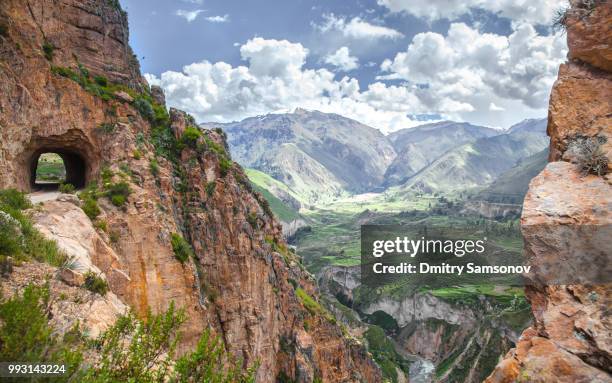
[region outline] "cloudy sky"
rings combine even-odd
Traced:
[[[549,27],[555,10],[565,5],[561,0],[262,0],[120,0],[130,17],[131,42],[149,82],[164,87],[169,105],[191,112],[200,121],[230,121],[261,114],[291,111],[298,107],[342,114],[387,132],[439,119],[461,120],[493,127],[506,127],[525,118],[545,117],[549,91],[567,51],[565,36]]]

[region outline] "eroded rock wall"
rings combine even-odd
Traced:
[[[548,133],[551,138],[550,164],[531,182],[524,204],[521,225],[525,241],[525,257],[537,270],[526,290],[535,320],[534,326],[524,331],[515,348],[510,351],[487,380],[487,382],[535,381],[540,382],[612,382],[612,322],[609,315],[612,293],[612,286],[609,282],[611,249],[609,243],[609,234],[612,227],[612,190],[610,174],[602,176],[583,174],[567,151],[572,139],[578,135],[589,137],[602,136],[608,138],[601,151],[611,160],[612,118],[612,68],[610,59],[612,54],[612,3],[603,1],[587,2],[572,1],[572,8],[567,14],[568,62],[562,65],[550,99]],[[551,272],[561,265],[565,268],[573,267],[573,273]]]
[[[56,68],[68,68],[79,75],[102,76],[110,83],[129,87],[131,94],[148,93],[148,87],[142,78],[129,46],[126,15],[112,2],[105,0],[28,0],[3,0],[0,4],[0,131],[0,186],[29,190],[33,154],[45,150],[64,150],[84,158],[86,181],[99,184],[126,182],[132,190],[124,206],[116,206],[103,196],[97,200],[102,213],[95,220],[106,223],[107,232],[85,233],[95,254],[90,259],[96,267],[105,273],[113,293],[140,316],[145,316],[149,308],[155,312],[167,309],[172,301],[186,310],[188,320],[183,329],[183,351],[192,346],[204,328],[213,328],[223,339],[228,349],[249,364],[259,361],[258,382],[273,382],[280,373],[299,382],[311,382],[315,379],[330,382],[381,381],[380,372],[361,345],[342,334],[342,329],[316,310],[307,310],[295,292],[299,288],[316,300],[318,296],[313,279],[302,267],[297,256],[288,251],[282,238],[280,225],[270,214],[262,197],[252,192],[242,169],[227,159],[225,137],[221,131],[206,131],[190,145],[183,145],[177,158],[160,152],[159,145],[153,146],[153,125],[134,106],[133,97],[125,93],[104,98],[65,72],[62,76]],[[177,233],[186,239],[194,249],[194,256],[183,263],[176,259],[170,241],[172,233]],[[189,122],[182,113],[173,112],[166,129],[174,129],[164,136],[180,140]],[[150,98],[163,103],[163,96],[155,89]]]

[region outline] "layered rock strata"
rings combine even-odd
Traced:
[[[95,223],[103,222],[108,231],[79,231],[76,222],[86,216],[67,205],[52,202],[36,221],[48,236],[87,240],[71,250],[88,253],[89,267],[103,272],[114,295],[141,316],[167,309],[172,302],[186,311],[188,320],[183,328],[182,351],[192,348],[204,328],[211,328],[222,337],[228,350],[249,365],[259,362],[257,381],[272,382],[282,375],[303,383],[319,379],[326,382],[381,381],[380,371],[359,343],[343,335],[342,329],[319,310],[308,309],[296,291],[318,300],[314,280],[302,267],[298,256],[288,250],[282,238],[281,229],[261,196],[251,191],[246,175],[230,158],[222,131],[204,131],[187,144],[182,135],[192,122],[182,113],[173,110],[169,119],[162,111],[164,98],[159,89],[149,90],[128,43],[127,18],[116,2],[104,0],[2,0],[0,10],[0,188],[14,187],[29,192],[37,155],[43,152],[60,152],[78,159],[78,174],[84,185],[96,182],[100,189],[126,182],[131,191],[125,204],[113,203],[106,197],[97,198],[100,211]],[[171,243],[172,234],[183,237],[193,249],[194,255],[183,263],[176,258]],[[51,228],[56,224],[69,231],[65,219],[74,220],[76,232],[67,233]],[[149,112],[150,103],[162,108]]]

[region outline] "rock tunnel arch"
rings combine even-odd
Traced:
[[[56,154],[62,159],[65,170],[65,176],[64,183],[71,184],[77,189],[85,187],[87,180],[87,163],[85,159],[80,153],[68,149],[51,147],[49,148],[41,148],[32,154],[29,162],[30,172],[30,188],[33,190],[41,186],[37,183],[37,168],[39,165],[39,160],[42,155],[46,153],[52,153]]]
[[[83,132],[75,129],[61,135],[45,137],[36,137],[31,140],[26,150],[22,152],[20,161],[21,165],[22,180],[22,184],[25,190],[33,191],[37,189],[36,180],[36,172],[40,157],[45,153],[55,153],[62,159],[65,170],[65,183],[70,183],[77,189],[85,187],[94,177],[94,173],[98,167],[99,157],[94,149],[94,146]]]

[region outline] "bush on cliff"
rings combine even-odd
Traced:
[[[207,330],[203,332],[195,350],[177,358],[175,351],[181,336],[179,329],[187,317],[182,310],[176,310],[173,303],[165,312],[156,315],[149,313],[145,322],[131,314],[120,317],[113,326],[96,339],[89,340],[81,333],[78,324],[61,336],[55,334],[49,322],[50,298],[48,285],[40,286],[28,285],[23,292],[0,302],[0,362],[17,361],[66,365],[67,374],[61,377],[61,381],[92,383],[131,382],[136,383],[163,382],[190,382],[249,383],[254,382],[255,367],[243,370],[241,361],[234,358],[226,352],[222,342]],[[85,364],[83,354],[89,355]]]
[[[43,286],[28,285],[21,294],[17,293],[12,297],[0,303],[0,362],[6,362],[13,361],[43,363],[60,363],[65,365],[68,375],[63,377],[67,382],[78,374],[78,367],[82,361],[82,356],[79,345],[74,343],[70,337],[60,338],[53,333],[47,314],[49,310],[49,290],[47,285]]]
[[[391,342],[387,337],[383,329],[379,326],[371,325],[364,334],[364,337],[368,345],[368,351],[372,353],[374,359],[380,366],[384,377],[394,382],[398,381],[396,366],[406,373],[409,372],[410,363],[402,358],[397,352]]]
[[[130,185],[126,182],[120,182],[118,183],[114,183],[110,184],[105,187],[107,197],[109,198],[114,205],[120,207],[124,205],[127,200],[127,198],[131,193]]]
[[[604,136],[588,137],[579,135],[579,136],[574,137],[568,146],[568,151],[575,161],[583,175],[592,174],[603,176],[608,172],[608,158],[602,147],[607,142],[607,138]]]
[[[181,137],[181,143],[182,143],[186,146],[190,147],[194,149],[197,147],[198,139],[202,136],[202,132],[196,127],[192,126],[188,126],[183,133]]]
[[[35,229],[31,220],[25,210],[30,208],[31,204],[25,194],[14,189],[7,189],[5,190],[0,190],[0,255],[10,256],[18,260],[29,260],[33,259],[50,264],[54,266],[61,266],[65,261],[67,257],[57,246],[55,242],[47,239],[39,232]]]
[[[102,277],[91,271],[88,271],[84,276],[84,282],[83,287],[92,292],[99,294],[103,296],[108,292],[109,288],[107,283]]]
[[[81,207],[84,212],[92,221],[96,219],[101,212],[99,207],[97,203],[98,194],[97,183],[90,183],[87,188],[82,191],[78,195],[82,202],[82,206]]]
[[[42,48],[44,53],[45,58],[49,61],[52,61],[55,48],[55,46],[54,45],[47,41],[46,40],[43,44]]]
[[[187,241],[181,236],[175,233],[171,233],[171,244],[176,258],[182,263],[186,262],[193,255],[193,251],[191,247]]]
[[[154,121],[155,115],[155,113],[151,104],[147,99],[143,97],[139,97],[134,101],[133,105],[138,111],[141,115],[144,118],[150,121]]]

